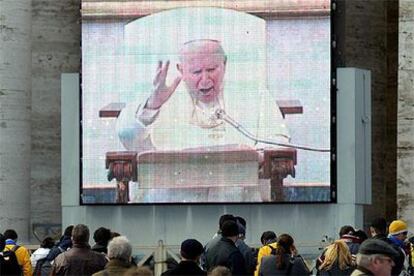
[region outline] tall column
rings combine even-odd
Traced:
[[[10,228],[15,229],[19,236],[19,241],[28,241],[29,234],[30,208],[30,161],[31,139],[30,115],[31,103],[31,10],[31,0],[0,0],[0,231]]]
[[[397,187],[398,209],[398,216],[407,222],[410,228],[414,227],[414,137],[414,90],[413,92],[414,83],[414,2],[410,0],[400,0],[399,3],[399,52],[398,87],[398,127],[397,148],[398,159],[397,166]]]

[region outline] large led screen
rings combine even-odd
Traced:
[[[331,23],[330,0],[298,1],[203,1],[84,1],[82,5],[81,143],[81,204],[225,203],[312,202],[331,202],[333,185],[331,157]]]

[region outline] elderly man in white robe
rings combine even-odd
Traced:
[[[239,87],[236,96],[232,93],[226,94],[224,87],[224,80],[227,59],[219,40],[200,39],[186,42],[180,51],[180,63],[176,65],[180,75],[168,86],[166,82],[170,62],[159,62],[153,85],[153,92],[146,101],[141,103],[132,103],[122,110],[117,122],[117,129],[120,140],[126,149],[140,152],[147,150],[179,150],[204,147],[231,145],[245,145],[258,149],[266,147],[266,145],[254,142],[241,134],[233,127],[214,116],[214,112],[221,109],[252,133],[258,137],[284,143],[289,142],[289,136],[281,114],[275,102],[266,89],[259,89],[259,91],[251,91],[247,88]],[[184,91],[176,91],[181,81],[185,84],[188,94]]]

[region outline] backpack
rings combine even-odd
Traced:
[[[47,260],[46,256],[45,258],[39,259],[37,262],[33,272],[33,276],[49,275],[48,271],[45,275],[45,272],[41,273],[46,269],[43,269],[43,266],[47,267],[46,266],[48,265],[44,265],[48,262],[51,263]]]
[[[19,247],[19,246],[15,245],[11,250],[7,250],[2,252],[0,252],[0,270],[2,275],[23,275],[23,271],[17,260],[17,258],[15,252]]]
[[[304,261],[304,259],[299,255],[295,255],[297,256],[292,256],[289,258],[289,262],[287,266],[286,274],[284,275],[291,275],[293,267],[295,266],[296,262],[301,264],[302,265],[298,267],[302,267],[303,271],[301,271],[301,275],[311,275],[311,272],[308,267]]]
[[[36,265],[34,276],[49,276],[52,269],[52,264],[55,258],[60,254],[64,252],[65,252],[65,250],[59,246],[54,246],[50,251],[48,255],[44,258],[39,260]]]

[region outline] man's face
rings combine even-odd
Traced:
[[[372,237],[376,236],[377,234],[375,230],[375,228],[370,226],[369,230]]]
[[[398,240],[405,241],[407,238],[408,232],[404,232],[402,233],[401,233],[396,236]]]
[[[178,68],[182,75],[183,80],[192,97],[204,103],[210,103],[216,101],[223,89],[223,83],[225,71],[225,57],[213,48],[218,46],[207,43],[205,45],[197,49],[197,51],[189,51],[185,53],[182,58],[182,62],[178,67]]]
[[[391,272],[392,268],[395,264],[393,260],[390,257],[384,256],[380,257],[376,257],[371,264],[371,268],[370,270],[377,276],[387,276],[391,275]]]

